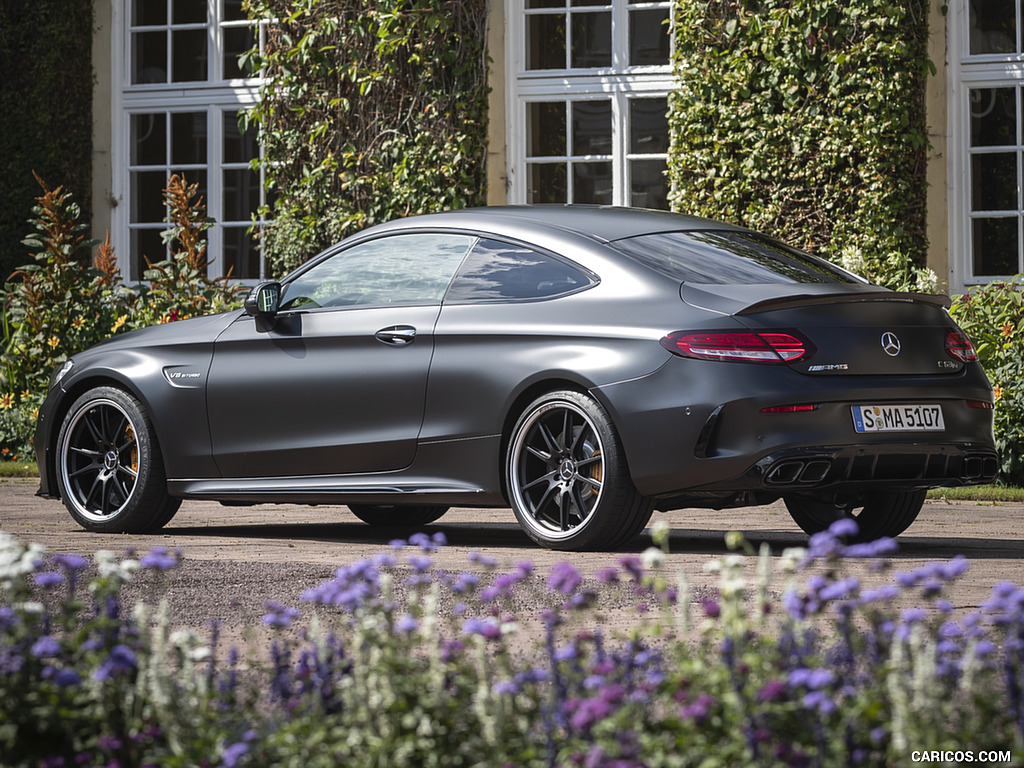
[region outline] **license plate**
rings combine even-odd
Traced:
[[[863,405],[851,406],[856,432],[902,432],[925,431],[944,431],[944,422],[941,406],[936,404],[913,404],[909,405]]]

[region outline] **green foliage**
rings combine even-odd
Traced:
[[[0,445],[5,457],[27,456],[37,408],[45,396],[50,372],[71,355],[106,338],[125,304],[125,290],[118,288],[119,274],[107,272],[92,266],[92,248],[97,242],[87,239],[87,225],[80,223],[80,210],[70,194],[61,187],[52,190],[37,176],[44,193],[36,199],[31,222],[35,231],[23,241],[33,254],[34,261],[15,272],[6,286],[6,311],[4,315],[3,387],[0,391]]]
[[[264,255],[273,271],[285,273],[336,240],[375,223],[403,216],[484,203],[487,112],[486,1],[480,0],[246,0],[249,17],[268,23],[266,50],[250,50],[243,58],[246,65],[266,78],[257,107],[241,119],[259,124],[264,153],[260,161],[276,200],[264,213],[272,220],[262,235]]]
[[[164,193],[164,200],[169,212],[167,220],[171,227],[162,233],[163,242],[171,248],[171,259],[149,264],[144,273],[145,282],[138,287],[139,295],[127,326],[134,328],[185,319],[198,315],[227,311],[238,306],[245,285],[231,284],[230,275],[211,279],[208,273],[207,243],[202,234],[214,225],[206,215],[205,206],[198,194],[198,183],[189,185],[183,175],[173,174]]]
[[[675,71],[681,85],[670,101],[672,206],[677,210],[747,225],[832,259],[861,265],[858,271],[888,286],[899,287],[917,282],[913,265],[925,262],[925,155],[928,144],[923,95],[927,75],[934,69],[926,54],[928,3],[924,0],[713,0],[678,0],[675,6]]]
[[[1000,482],[1017,486],[1024,485],[1024,355],[1024,295],[1020,281],[1024,280],[1022,275],[1010,281],[999,281],[974,288],[968,293],[955,298],[950,313],[972,341],[995,392],[994,428],[1001,461]]]
[[[24,240],[34,261],[15,272],[5,287],[4,311],[0,312],[4,340],[0,394],[0,459],[29,458],[38,409],[46,395],[50,373],[71,356],[115,334],[157,323],[163,323],[208,313],[227,311],[240,305],[243,286],[230,283],[228,278],[208,278],[204,232],[211,224],[194,186],[175,174],[165,192],[170,227],[163,235],[172,246],[171,259],[151,265],[144,276],[149,282],[132,289],[125,287],[109,237],[92,254],[96,241],[87,239],[88,226],[80,222],[82,213],[70,194],[61,187],[52,190],[38,177],[43,194],[37,198],[30,223],[35,231]]]
[[[94,71],[91,66],[92,35],[95,27],[92,0],[3,0],[0,4],[0,175],[5,180],[0,190],[0,282],[25,261],[21,242],[25,220],[29,217],[36,189],[32,171],[47,179],[64,179],[67,188],[77,190],[86,221],[90,218],[92,166],[92,100]]]

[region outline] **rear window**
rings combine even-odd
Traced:
[[[785,245],[766,237],[751,233],[711,231],[661,233],[627,238],[613,242],[613,246],[631,258],[667,276],[685,283],[707,284],[864,283],[862,279],[824,260]]]

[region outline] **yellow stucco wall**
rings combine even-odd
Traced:
[[[946,54],[947,50],[947,34],[946,17],[941,10],[946,0],[932,0],[930,5],[929,26],[929,57],[936,67],[936,74],[929,78],[926,93],[926,111],[931,148],[928,155],[927,174],[928,191],[926,201],[927,209],[926,232],[929,242],[927,264],[939,277],[939,290],[948,290],[951,276],[949,246],[948,160],[948,127],[947,112],[948,94]]]

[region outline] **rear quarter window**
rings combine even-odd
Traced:
[[[478,241],[469,254],[456,275],[445,297],[445,303],[460,303],[535,300],[566,294],[587,287],[594,282],[593,278],[571,265],[552,256],[518,245],[484,238]]]
[[[862,279],[825,260],[790,247],[766,237],[751,233],[723,231],[691,231],[650,234],[614,241],[611,245],[632,259],[667,276],[685,283],[701,284],[866,283]]]

